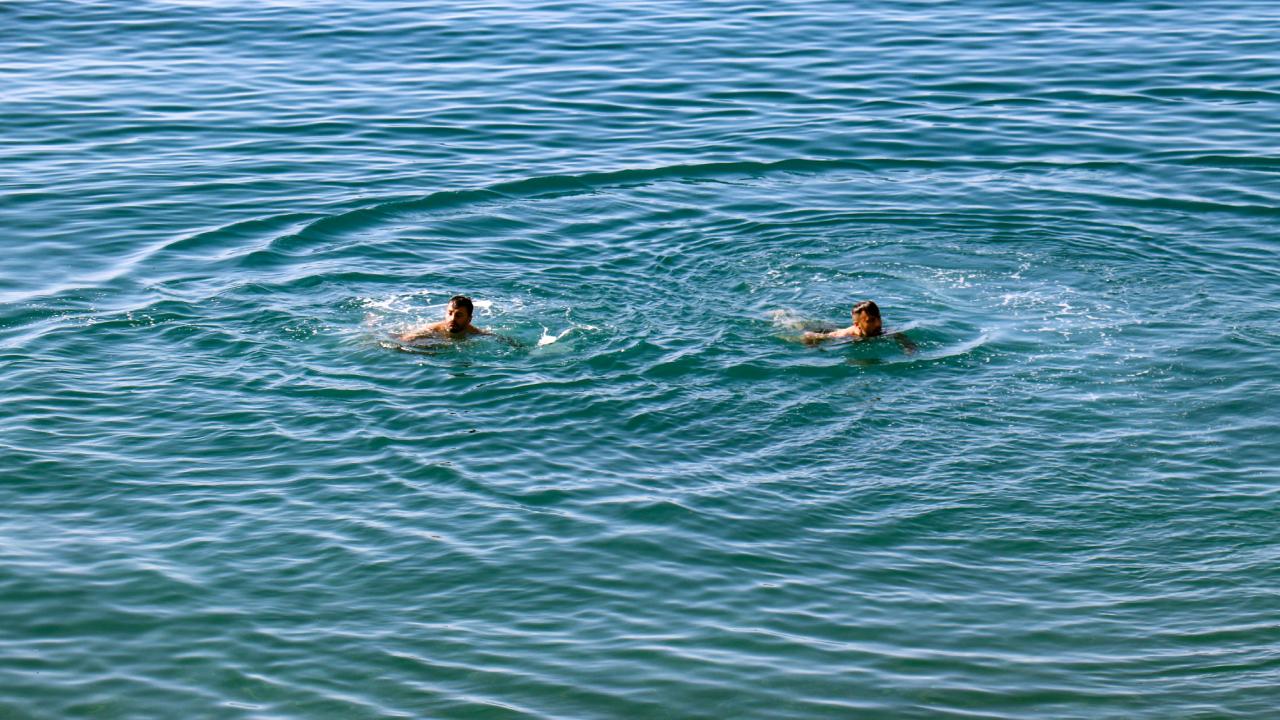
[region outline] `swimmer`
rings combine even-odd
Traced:
[[[830,331],[805,332],[801,339],[807,344],[814,345],[824,340],[841,338],[866,339],[883,335],[882,321],[879,308],[874,301],[867,300],[858,303],[851,309],[852,324],[848,327]],[[901,332],[891,335],[909,355],[916,350],[916,346]]]
[[[401,334],[398,338],[401,342],[409,342],[429,336],[438,336],[454,338],[461,338],[474,335],[493,335],[488,331],[471,325],[474,308],[472,300],[464,295],[458,295],[451,298],[445,308],[444,320],[419,327]]]

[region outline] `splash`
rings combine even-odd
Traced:
[[[554,336],[546,326],[542,326],[542,334],[537,342],[537,346],[540,347],[551,345],[561,340],[575,330],[597,330],[596,326],[584,325],[572,325]]]
[[[564,338],[573,328],[567,328],[557,335],[552,335],[547,327],[543,325],[541,337],[537,340],[537,346],[541,347],[553,344]]]

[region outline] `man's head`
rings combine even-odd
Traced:
[[[444,321],[449,332],[456,333],[464,331],[469,325],[472,318],[474,306],[470,298],[460,295],[451,298],[446,306]]]
[[[867,336],[880,335],[882,328],[881,318],[879,309],[875,302],[870,300],[857,303],[852,309],[851,313],[854,324],[862,335]]]

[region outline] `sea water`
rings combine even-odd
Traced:
[[[1264,2],[768,2],[203,2],[20,0],[0,7],[0,718],[1264,718],[1280,708],[1280,263],[1280,5]],[[476,323],[506,337],[405,345],[395,335],[439,316],[454,293],[476,299]],[[797,327],[846,324],[852,304],[876,300],[887,328],[911,339],[804,345]]]

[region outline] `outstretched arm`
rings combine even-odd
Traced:
[[[521,348],[525,345],[517,340],[508,336],[494,332],[484,328],[480,328],[473,326],[469,329],[469,334],[476,335],[489,336],[514,348]]]
[[[523,348],[527,345],[516,339],[505,335],[489,332],[487,334],[492,336],[499,341],[513,348]]]
[[[917,350],[917,346],[902,332],[893,333],[893,336],[905,353],[908,355],[914,354]]]
[[[801,339],[807,344],[815,344],[821,341],[830,339],[847,338],[851,337],[856,338],[861,337],[852,332],[854,328],[840,328],[832,330],[806,332]]]

